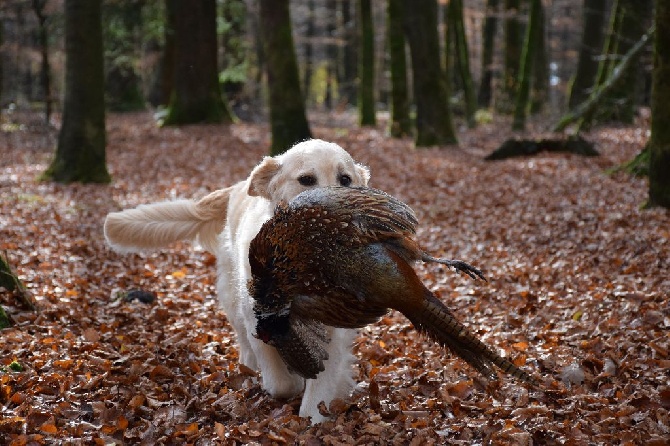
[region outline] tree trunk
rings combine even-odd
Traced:
[[[473,82],[470,70],[468,45],[465,30],[463,16],[463,0],[451,0],[447,8],[447,16],[448,32],[453,38],[455,52],[459,74],[464,93],[464,100],[466,119],[469,128],[476,128],[475,114],[477,106]]]
[[[330,41],[326,46],[326,89],[324,99],[324,105],[329,111],[334,107],[336,83],[338,85],[337,54],[337,47],[336,43],[337,35],[336,20],[334,19],[337,15],[337,2],[334,0],[327,0],[325,5],[329,16],[333,18],[326,23],[326,36]]]
[[[359,4],[360,45],[359,60],[359,92],[358,105],[360,126],[372,126],[376,125],[374,85],[374,30],[372,20],[372,15],[371,0],[358,0]]]
[[[540,9],[538,21],[538,27],[536,31],[537,40],[535,44],[535,52],[533,65],[532,82],[530,104],[530,112],[531,114],[540,112],[548,101],[549,91],[549,63],[546,39],[546,16],[544,4],[540,3]]]
[[[175,60],[175,23],[176,17],[175,4],[176,0],[164,0],[163,4],[165,16],[163,30],[163,42],[161,48],[158,42],[152,43],[160,48],[160,58],[155,71],[152,75],[151,84],[147,98],[150,104],[155,107],[161,106],[168,107],[170,100],[170,95],[172,91],[174,82]]]
[[[299,75],[292,35],[289,6],[289,0],[260,0],[260,29],[266,57],[266,64],[269,95],[270,120],[272,135],[271,154],[276,155],[282,153],[298,142],[312,137],[306,117],[304,102],[301,92]]]
[[[508,113],[512,112],[517,95],[519,72],[523,42],[522,27],[519,21],[518,16],[520,13],[521,0],[505,0],[504,7],[506,16],[504,22],[504,40],[505,44],[504,55],[504,68],[502,88],[496,102],[496,109],[503,113]]]
[[[46,24],[46,17],[44,13],[44,7],[47,0],[32,0],[33,10],[38,20],[38,36],[40,47],[41,58],[40,79],[45,105],[45,122],[48,126],[50,122],[52,108],[51,91],[51,82],[48,43],[48,34]]]
[[[406,136],[411,134],[410,106],[407,76],[407,66],[405,49],[406,45],[402,22],[402,0],[389,0],[388,4],[387,15],[388,49],[389,47],[391,86],[391,117],[389,125],[390,134],[394,137],[399,137]]]
[[[497,25],[497,17],[499,0],[487,0],[486,9],[486,17],[482,33],[483,48],[482,49],[481,72],[481,78],[477,98],[478,105],[482,108],[487,108],[491,105],[492,93],[493,65],[494,43]]]
[[[404,3],[404,29],[410,48],[413,77],[414,96],[416,103],[416,126],[417,130],[415,142],[418,147],[441,145],[457,144],[457,140],[454,130],[448,100],[446,77],[441,67],[439,37],[437,23],[437,0],[419,0]]]
[[[303,94],[306,104],[310,104],[312,74],[313,72],[313,49],[312,40],[315,36],[315,9],[314,0],[308,0],[307,4],[308,14],[306,22],[306,31],[304,37],[304,47]]]
[[[649,205],[670,208],[670,107],[667,106],[670,102],[670,3],[666,0],[656,0],[655,24],[656,28],[656,34],[654,40],[654,64],[652,81],[651,116],[651,137],[648,145],[650,152],[649,175]]]
[[[513,122],[512,129],[518,131],[523,131],[525,128],[526,118],[529,107],[531,84],[536,47],[538,39],[537,32],[539,28],[539,21],[541,17],[541,0],[530,0],[529,22],[527,28],[525,41],[523,49],[520,73],[521,79],[519,84]]]
[[[203,0],[191,2],[177,0],[174,5],[175,9],[175,67],[173,88],[168,112],[164,122],[165,125],[176,125],[209,122],[232,122],[233,118],[227,106],[222,99],[218,76],[216,24],[216,0]]]
[[[64,110],[55,157],[48,168],[43,174],[43,178],[61,182],[87,182],[106,183],[111,180],[106,167],[106,147],[103,53],[101,16],[101,0],[65,0],[65,49],[66,53]]]
[[[584,0],[583,13],[583,23],[581,43],[576,72],[571,84],[569,95],[568,106],[571,109],[588,98],[594,86],[598,69],[598,57],[603,46],[606,0]]]
[[[352,13],[352,0],[340,0],[342,18],[343,34],[345,43],[341,47],[341,75],[338,76],[340,80],[340,94],[346,102],[353,106],[357,106],[357,93],[356,82],[358,69],[357,60],[358,62],[357,51],[358,47],[355,16]]]

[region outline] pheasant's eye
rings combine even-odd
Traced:
[[[303,175],[299,177],[298,178],[298,182],[303,186],[310,187],[308,186],[313,186],[317,184],[317,180],[315,176],[311,175]]]
[[[339,176],[339,181],[342,186],[349,186],[352,182],[352,180],[350,176],[346,174],[343,174]]]

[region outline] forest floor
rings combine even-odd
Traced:
[[[415,209],[420,220],[418,240],[432,254],[466,260],[484,271],[489,282],[476,282],[435,265],[416,265],[421,279],[482,339],[539,377],[551,392],[533,390],[508,377],[488,384],[464,362],[417,333],[398,312],[361,331],[353,349],[358,360],[352,372],[359,384],[350,399],[331,404],[332,420],[315,426],[297,416],[300,399],[275,400],[262,390],[255,372],[239,365],[235,337],[215,299],[215,258],[185,242],[155,253],[122,255],[107,249],[101,230],[107,212],[177,197],[197,197],[245,178],[268,148],[268,126],[242,123],[227,127],[208,125],[158,129],[148,113],[108,116],[108,165],[114,180],[111,185],[63,185],[36,181],[53,154],[57,133],[36,123],[5,124],[0,134],[0,248],[37,301],[38,313],[22,308],[11,294],[0,292],[0,303],[14,319],[15,326],[0,331],[0,444],[183,444],[602,444],[668,444],[670,440],[670,213],[661,209],[640,210],[647,197],[647,180],[605,171],[633,157],[646,142],[648,126],[597,129],[586,135],[601,153],[597,158],[555,153],[490,162],[482,159],[511,134],[501,122],[459,131],[460,147],[414,150],[411,140],[388,139],[381,128],[358,129],[349,115],[312,116],[314,136],[339,143],[372,171],[371,185],[395,195]],[[132,288],[157,293],[154,303],[128,302],[117,296]]]

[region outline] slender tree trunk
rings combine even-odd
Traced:
[[[221,85],[227,99],[235,99],[235,96],[242,91],[247,79],[246,72],[247,50],[246,37],[246,18],[248,14],[247,8],[244,0],[225,0],[222,5],[222,17],[226,26],[221,34],[221,39],[222,57],[221,64],[222,78]]]
[[[2,114],[2,102],[3,80],[3,62],[5,58],[5,54],[1,49],[3,47],[3,43],[4,23],[0,21],[0,118]]]
[[[549,62],[548,51],[546,41],[546,17],[545,8],[541,1],[539,8],[538,26],[536,32],[536,38],[533,67],[532,79],[531,86],[530,113],[539,113],[547,102],[549,94]]]
[[[416,103],[416,126],[417,130],[415,142],[418,147],[441,145],[457,144],[457,138],[453,127],[451,113],[448,103],[448,94],[446,77],[440,62],[440,49],[437,22],[437,0],[418,0],[411,2],[404,2],[404,29],[410,48],[413,77],[414,96]]]
[[[176,125],[209,122],[232,122],[233,118],[227,106],[223,101],[218,76],[216,22],[216,0],[202,0],[191,2],[175,0],[175,64],[174,81],[168,113],[164,121],[164,125]]]
[[[515,99],[517,94],[519,79],[519,70],[521,62],[521,54],[523,46],[523,41],[522,28],[517,17],[520,13],[521,0],[505,0],[504,6],[506,17],[504,21],[504,40],[505,44],[504,55],[504,68],[502,89],[496,101],[496,108],[503,113],[510,113],[513,109]]]
[[[358,0],[359,4],[360,41],[359,66],[359,97],[358,101],[359,115],[360,126],[372,126],[376,125],[375,101],[374,88],[374,30],[372,20],[372,15],[371,0]]]
[[[326,65],[326,90],[324,100],[324,106],[330,111],[334,105],[336,84],[338,84],[337,65],[337,47],[335,43],[337,36],[337,24],[335,18],[337,15],[337,2],[334,0],[327,0],[325,5],[328,12],[329,16],[334,18],[326,23],[326,37],[331,40],[326,47],[327,62]]]
[[[311,138],[311,133],[306,117],[304,102],[301,91],[299,75],[291,29],[290,13],[288,0],[260,0],[260,29],[266,57],[266,63],[269,97],[270,119],[272,134],[271,154],[276,155],[282,153],[298,142]]]
[[[46,24],[47,17],[44,13],[44,7],[47,0],[32,0],[33,9],[38,20],[38,32],[40,47],[41,58],[40,81],[43,92],[45,104],[45,123],[49,125],[52,110],[51,91],[51,82],[49,58],[48,39],[48,34]]]
[[[583,13],[583,23],[582,36],[577,67],[575,75],[572,81],[569,95],[568,106],[571,109],[588,98],[596,80],[596,76],[598,71],[598,57],[603,46],[606,0],[584,0]]]
[[[306,22],[306,31],[304,36],[305,40],[303,49],[304,53],[303,88],[303,95],[307,104],[310,102],[313,67],[313,49],[312,40],[315,36],[315,9],[314,0],[308,0],[307,4],[308,12],[308,16]]]
[[[520,73],[521,79],[519,84],[512,128],[518,131],[524,130],[529,104],[533,66],[537,42],[537,33],[541,12],[541,0],[530,0],[530,5],[529,22],[527,28],[525,41],[523,49]]]
[[[391,117],[389,125],[390,134],[394,137],[401,137],[411,134],[410,106],[407,75],[407,66],[405,49],[406,45],[402,24],[402,0],[388,0],[387,19],[388,44],[390,60],[391,90]]]
[[[482,33],[483,49],[482,47],[481,78],[477,98],[478,105],[483,108],[487,108],[491,105],[492,93],[493,65],[494,42],[497,25],[497,17],[499,0],[487,0],[486,11],[486,17]]]
[[[652,82],[651,110],[652,114],[651,127],[651,137],[648,145],[650,152],[649,175],[649,205],[656,205],[670,208],[670,110],[670,102],[670,2],[666,0],[656,0],[655,24],[656,28],[656,34],[654,38],[654,64]]]
[[[345,43],[341,47],[341,73],[338,77],[340,80],[340,94],[351,106],[357,106],[357,92],[356,81],[358,73],[358,51],[357,21],[354,14],[352,14],[352,5],[355,0],[340,0],[342,19],[343,32],[342,32]]]
[[[463,18],[463,0],[451,0],[447,8],[447,13],[448,33],[453,37],[459,75],[464,93],[464,97],[466,120],[469,128],[476,128],[475,114],[477,106],[476,101],[475,92],[470,69],[468,47]]]
[[[65,0],[65,47],[66,55],[65,78],[65,92],[63,117],[55,156],[42,178],[61,182],[87,182],[106,183],[111,180],[106,167],[106,148],[103,52],[101,13],[101,0]]]

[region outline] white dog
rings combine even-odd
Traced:
[[[184,200],[161,202],[109,214],[106,219],[104,229],[107,242],[118,251],[129,252],[162,247],[179,240],[197,239],[203,247],[216,255],[218,272],[217,289],[219,300],[236,333],[240,351],[240,362],[251,368],[261,372],[262,385],[273,397],[288,398],[304,392],[299,415],[320,423],[324,418],[317,408],[322,400],[328,405],[333,399],[349,396],[354,384],[351,374],[351,366],[354,359],[350,349],[356,331],[344,329],[331,329],[326,368],[313,380],[305,380],[297,375],[290,373],[275,349],[255,337],[256,320],[253,309],[254,303],[247,290],[247,282],[251,275],[248,257],[249,244],[265,221],[271,218],[276,205],[283,200],[288,201],[306,189],[333,185],[366,186],[369,178],[369,169],[356,163],[348,153],[338,145],[320,140],[309,140],[296,145],[282,155],[264,158],[247,179],[225,189],[215,191],[198,201]]]

